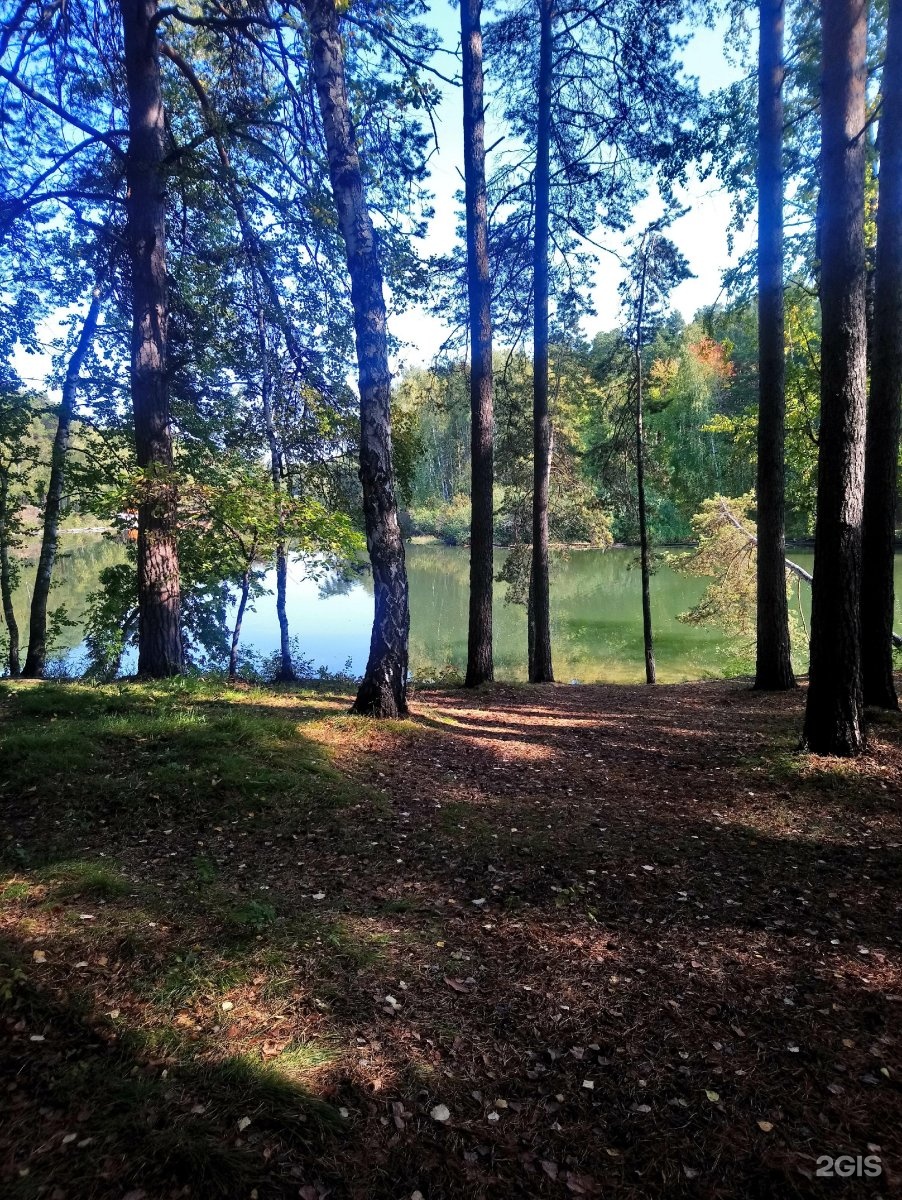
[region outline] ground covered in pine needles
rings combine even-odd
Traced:
[[[158,686],[5,685],[0,692],[0,807],[3,817],[0,917],[0,1193],[11,1200],[158,1200],[175,1196],[379,1200],[587,1196],[781,1200],[798,1196],[892,1196],[902,1188],[900,869],[902,838],[902,726],[895,716],[873,724],[869,756],[850,764],[794,755],[804,693],[774,698],[731,682],[659,687],[510,687],[418,694],[410,720],[379,725],[346,717],[347,696],[175,682]],[[847,1156],[829,1178],[824,1157]]]

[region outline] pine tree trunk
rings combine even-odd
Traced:
[[[876,260],[874,286],[873,341],[866,449],[862,586],[861,599],[863,690],[865,703],[888,709],[899,707],[893,677],[892,632],[894,609],[894,549],[900,415],[902,391],[902,0],[890,0],[878,135],[880,152]]]
[[[552,76],[552,0],[539,0],[540,29],[536,164],[535,177],[534,312],[533,454],[534,460],[531,581],[533,634],[529,647],[529,680],[534,683],[553,682],[550,622],[549,526],[548,513],[550,486],[551,430],[549,411],[549,282],[550,158]]]
[[[758,286],[759,386],[757,488],[757,640],[755,688],[762,690],[784,690],[795,686],[791,657],[785,563],[785,476],[784,453],[785,427],[785,375],[783,274],[783,60],[784,0],[759,0],[758,131]]]
[[[41,548],[30,608],[29,641],[25,664],[22,673],[26,678],[39,678],[44,674],[47,652],[47,613],[53,570],[57,553],[66,461],[81,369],[96,329],[101,305],[101,292],[99,286],[94,292],[78,341],[69,362],[63,387],[51,457],[51,466],[45,502]]]
[[[645,311],[646,263],[644,259],[640,284],[634,352],[634,364],[636,395],[635,436],[637,495],[640,542],[640,563],[643,627],[643,637],[646,683],[650,685],[656,684],[656,676],[650,591],[650,554],[645,483],[644,401],[642,363],[642,336]]]
[[[165,251],[165,126],[158,44],[154,22],[158,9],[157,0],[120,0],[129,109],[128,184],[126,240],[129,254],[132,308],[131,381],[137,461],[144,474],[142,499],[138,508],[138,530],[139,674],[158,678],[179,673],[184,665],[180,621],[180,586],[177,541],[177,494],[173,473],[173,456],[166,363],[168,314]]]
[[[20,645],[18,624],[14,613],[12,570],[9,557],[9,541],[8,526],[10,518],[9,509],[9,482],[5,471],[0,477],[0,601],[7,626],[9,644],[8,649],[8,662],[10,678],[18,677],[20,673]]]
[[[231,681],[237,677],[238,660],[238,650],[243,619],[249,597],[252,559],[243,573],[240,597],[231,639],[228,676]]]
[[[469,629],[466,686],[472,687],[493,679],[492,619],[493,585],[493,408],[491,290],[488,244],[487,203],[485,170],[483,50],[481,24],[482,0],[461,0],[461,30],[465,182],[469,313],[471,357],[470,387],[471,409],[471,507]]]
[[[646,683],[651,686],[656,683],[656,676],[650,592],[650,554],[644,472],[644,458],[645,454],[641,362],[637,366],[636,448],[636,466],[640,543],[640,563],[643,623],[643,635]]]
[[[858,754],[865,744],[862,692],[860,611],[862,522],[866,408],[866,345],[864,216],[865,111],[867,4],[864,0],[822,0],[821,181],[820,232],[822,333],[821,398],[814,580],[812,588],[811,662],[802,745],[813,752],[847,756]]]
[[[307,0],[305,7],[311,31],[311,59],[326,141],[330,179],[348,262],[355,327],[361,411],[360,468],[366,533],[374,584],[375,611],[368,663],[351,712],[380,717],[392,717],[407,712],[409,602],[403,538],[399,524],[392,465],[390,417],[390,376],[387,348],[387,322],[381,271],[372,221],[368,210],[347,93],[342,46],[335,0]]]

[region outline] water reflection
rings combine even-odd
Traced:
[[[644,678],[640,606],[640,583],[634,550],[620,549],[608,551],[576,550],[555,563],[552,576],[553,644],[556,675],[559,680],[638,682]],[[434,545],[407,546],[412,621],[410,655],[412,672],[429,677],[450,666],[462,672],[465,664],[468,602],[468,550]],[[298,640],[304,657],[335,672],[350,658],[354,672],[362,671],[367,657],[372,616],[372,583],[368,572],[351,581],[332,579],[325,586],[305,577],[301,561],[290,564],[287,608],[292,633]],[[747,646],[715,629],[690,626],[676,619],[697,601],[705,583],[661,565],[651,580],[659,679],[667,682],[740,673],[751,668]],[[77,627],[66,632],[70,669],[77,670],[85,663],[81,642],[86,599],[103,568],[125,560],[124,546],[99,536],[65,534],[59,559],[51,606],[65,604]],[[495,673],[501,679],[526,679],[526,622],[524,609],[504,604],[504,585],[495,585]],[[279,646],[274,595],[260,597],[243,622],[242,644],[266,656]],[[21,628],[25,631],[35,557],[24,563],[16,606]],[[902,557],[897,558],[897,610],[902,602]],[[810,569],[812,556],[798,553],[793,557]],[[274,592],[274,572],[267,576],[266,585]],[[803,652],[796,666],[805,669]],[[505,552],[497,551],[496,569]],[[133,669],[133,662],[125,660],[124,670]]]

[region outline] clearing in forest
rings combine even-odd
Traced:
[[[346,717],[349,696],[180,681],[150,685],[3,685],[0,712],[4,865],[0,890],[3,1117],[0,1127],[0,1188],[6,1198],[339,1197],[372,1200],[593,1196],[730,1198],[893,1194],[900,1181],[900,880],[902,739],[896,715],[872,726],[871,753],[851,764],[794,755],[805,692],[769,697],[729,681],[658,688],[515,686],[416,695],[410,720],[381,724]],[[852,1155],[854,1175],[824,1182],[819,1158]]]

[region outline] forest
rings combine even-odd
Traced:
[[[0,1064],[0,1192],[14,1200],[173,1200],[177,1197],[438,1200],[571,1196],[745,1198],[843,1195],[889,1197],[901,1186],[902,768],[899,466],[902,395],[902,0],[278,0],[0,0]]]

